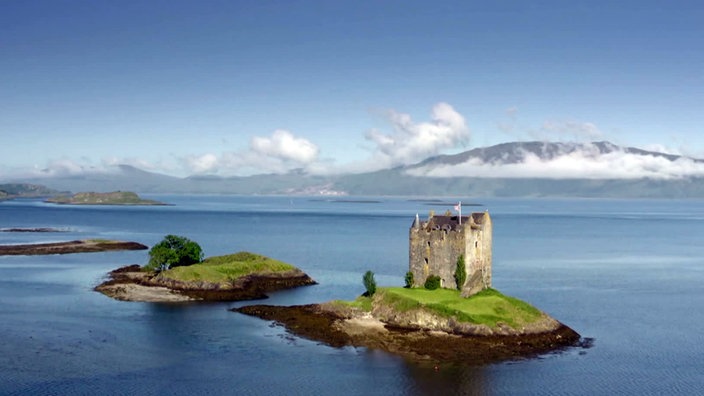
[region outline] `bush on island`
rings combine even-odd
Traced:
[[[414,284],[414,276],[412,272],[410,271],[408,271],[405,275],[405,279],[404,277],[405,283],[405,287],[408,288],[412,288]]]
[[[374,274],[372,271],[368,271],[364,274],[363,279],[363,283],[366,291],[364,295],[368,297],[370,297],[374,295],[376,291],[376,282],[374,278]]]
[[[465,264],[465,260],[463,255],[460,255],[457,260],[455,274],[454,272],[454,276],[456,283],[456,288],[461,291],[467,277],[467,274]]]
[[[164,239],[152,247],[149,253],[149,262],[145,268],[149,270],[158,271],[163,271],[173,267],[182,266],[186,266],[199,263],[203,260],[203,251],[199,244],[185,237],[173,235],[166,235]]]
[[[435,290],[441,287],[441,279],[439,276],[435,275],[430,275],[426,280],[424,286],[426,289],[431,290]]]

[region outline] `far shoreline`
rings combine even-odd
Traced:
[[[155,200],[143,199],[136,193],[127,191],[115,191],[106,193],[92,192],[83,192],[74,194],[70,196],[56,196],[44,200],[43,202],[61,205],[99,205],[122,206],[169,206],[169,204]]]
[[[86,240],[78,240],[59,242],[28,244],[0,245],[0,256],[7,255],[44,255],[61,254],[84,253],[113,251],[128,250],[147,250],[147,246],[137,242],[97,239],[88,239]]]
[[[51,227],[38,227],[30,228],[16,227],[11,228],[0,228],[0,232],[17,233],[52,233],[69,232],[65,229],[59,229]]]

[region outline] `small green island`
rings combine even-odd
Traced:
[[[579,334],[526,302],[505,295],[494,289],[486,289],[468,298],[462,297],[459,291],[445,289],[429,290],[421,288],[382,287],[372,296],[362,296],[353,301],[333,301],[325,303],[296,306],[253,305],[232,309],[236,312],[273,321],[299,336],[321,342],[333,347],[351,346],[378,349],[402,356],[412,361],[472,365],[480,365],[535,356],[579,344],[581,339]]]
[[[502,294],[491,286],[492,252],[492,222],[488,212],[454,216],[450,213],[437,217],[432,211],[427,221],[423,221],[417,216],[409,231],[409,270],[405,276],[405,287],[377,287],[373,272],[367,271],[362,278],[366,292],[353,301],[336,300],[324,303],[294,306],[253,305],[232,309],[237,312],[276,322],[292,333],[336,347],[353,346],[384,350],[415,361],[427,361],[436,364],[450,363],[480,365],[535,356],[563,348],[579,345],[581,338],[577,332],[524,301]]]
[[[46,199],[45,202],[50,203],[69,205],[143,205],[147,206],[152,205],[168,205],[164,203],[155,200],[141,199],[138,194],[132,192],[117,191],[104,193],[96,192],[82,192],[71,195],[62,195]]]
[[[109,279],[97,286],[95,290],[115,299],[126,301],[158,302],[203,301],[234,301],[267,298],[266,293],[278,290],[316,284],[314,280],[295,266],[262,255],[246,252],[203,258],[202,251],[198,244],[186,238],[167,234],[164,240],[152,247],[149,253],[150,261],[146,266],[133,265],[120,268],[109,273]]]

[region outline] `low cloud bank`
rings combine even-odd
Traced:
[[[642,178],[661,179],[677,179],[704,176],[704,163],[685,157],[679,157],[673,160],[658,155],[633,153],[620,150],[605,153],[601,153],[589,144],[578,146],[573,152],[556,154],[553,158],[542,158],[534,153],[525,151],[521,153],[522,160],[514,163],[486,162],[478,158],[471,158],[466,162],[453,165],[443,164],[426,166],[409,170],[408,173],[415,176],[436,177],[520,178],[575,179],[638,179]]]
[[[108,175],[117,173],[119,169],[117,165],[127,164],[143,169],[149,169],[154,167],[152,165],[144,161],[133,159],[124,159],[117,163],[113,163],[118,160],[115,158],[105,159],[99,163],[93,163],[87,159],[76,160],[65,158],[50,160],[46,165],[41,167],[37,165],[33,167],[18,168],[4,167],[0,168],[0,178],[9,181],[30,178],[75,177],[79,177],[89,175]]]

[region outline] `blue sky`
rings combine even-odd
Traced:
[[[417,162],[429,156],[514,140],[584,141],[601,140],[704,157],[704,3],[699,1],[651,2],[538,1],[534,2],[322,1],[30,1],[0,1],[0,178],[48,169],[59,173],[103,169],[119,162],[180,176],[196,173],[245,174],[302,168],[317,172],[357,171]]]

